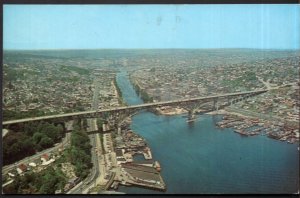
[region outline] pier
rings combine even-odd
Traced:
[[[119,171],[118,177],[116,177],[114,181],[119,183],[114,183],[116,184],[112,186],[115,190],[119,184],[121,185],[130,186],[134,186],[152,189],[153,190],[157,190],[164,191],[166,190],[166,186],[158,170],[154,166],[149,166],[149,164],[145,165],[133,163],[123,163],[125,164],[121,164],[121,168]]]

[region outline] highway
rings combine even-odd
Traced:
[[[93,166],[91,172],[84,181],[80,183],[70,190],[67,194],[87,194],[91,188],[96,186],[97,182],[97,178],[99,178],[100,172],[99,163],[97,153],[99,151],[99,147],[98,138],[99,138],[98,134],[91,134],[89,136],[92,147],[91,150],[91,154]],[[95,110],[98,108],[99,85],[99,84],[95,76],[93,83],[94,83],[95,87],[93,94],[92,102],[92,106],[91,108]],[[88,127],[87,128],[87,132],[94,131],[98,131],[97,121],[96,117],[91,119],[87,119],[87,123]]]
[[[91,110],[87,111],[70,113],[54,115],[36,117],[30,118],[20,119],[16,120],[4,121],[2,125],[6,125],[20,123],[34,121],[52,119],[62,118],[69,117],[84,115],[89,114],[102,113],[114,111],[119,111],[129,109],[139,109],[143,108],[152,107],[163,105],[173,105],[178,103],[187,102],[191,102],[205,100],[212,100],[217,98],[234,96],[238,96],[250,94],[258,94],[266,92],[272,89],[262,89],[260,90],[251,91],[243,92],[232,93],[226,94],[222,94],[210,96],[193,98],[176,100],[161,102],[152,103],[148,103],[137,105],[119,107],[101,110]],[[96,97],[93,97],[93,107],[97,107],[94,103]]]

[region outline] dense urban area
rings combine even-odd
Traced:
[[[111,50],[19,51],[4,51],[3,62],[3,99],[2,104],[3,122],[11,120],[94,110],[99,111],[128,105],[124,100],[116,79],[119,71],[126,71],[136,92],[145,103],[151,103],[210,96],[230,93],[260,90],[264,89],[269,91],[213,111],[210,104],[197,107],[196,113],[222,114],[222,120],[216,123],[217,128],[233,128],[236,135],[249,136],[262,135],[288,143],[299,143],[299,88],[300,84],[299,75],[300,52],[296,51],[232,49],[224,50]],[[165,191],[167,187],[161,174],[164,169],[152,154],[150,147],[145,139],[130,128],[131,115],[127,114],[123,115],[106,113],[101,117],[91,118],[44,120],[3,126],[2,134],[3,146],[2,191],[6,194],[68,194],[123,193],[117,191],[119,185],[143,187],[160,191]],[[168,116],[188,113],[187,109],[182,105],[172,106],[166,105],[162,107],[154,107],[152,112]],[[134,156],[143,155],[144,161],[135,161]]]

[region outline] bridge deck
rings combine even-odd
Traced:
[[[26,122],[43,120],[60,118],[77,116],[89,114],[101,113],[131,109],[145,108],[148,107],[163,105],[173,104],[185,102],[199,101],[203,100],[219,98],[223,97],[238,96],[257,93],[257,94],[266,92],[269,90],[264,89],[262,90],[251,91],[243,92],[231,93],[227,94],[223,94],[211,96],[193,98],[183,99],[170,101],[151,103],[136,105],[119,107],[108,109],[101,110],[97,111],[95,110],[79,112],[70,113],[54,115],[36,117],[21,119],[6,121],[3,122],[2,125],[6,125],[19,123]]]

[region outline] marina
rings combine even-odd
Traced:
[[[270,138],[282,141],[293,144],[294,143],[299,142],[299,131],[300,130],[295,127],[289,126],[284,123],[279,122],[275,122],[269,121],[250,118],[243,118],[233,115],[225,115],[222,117],[222,121],[216,122],[216,126],[222,129],[227,128],[233,128],[235,133],[237,133],[243,136],[265,135]]]

